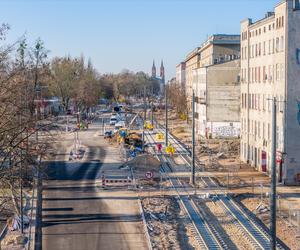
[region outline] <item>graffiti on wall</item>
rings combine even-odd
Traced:
[[[298,106],[297,119],[299,126],[300,124],[300,102],[298,99],[297,101],[297,108]]]
[[[300,50],[298,47],[296,50],[296,61],[299,66],[300,64]]]
[[[219,126],[221,127],[217,127],[213,128],[213,133],[215,137],[238,137],[240,134],[240,129],[232,126]]]

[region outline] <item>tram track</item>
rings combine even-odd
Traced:
[[[270,234],[255,220],[245,211],[229,196],[215,192],[213,198],[216,205],[221,208],[224,213],[241,234],[247,241],[251,248],[256,249],[270,249]],[[203,247],[204,246],[209,249],[226,249],[226,244],[222,239],[222,237],[217,230],[215,230],[213,226],[209,225],[209,221],[205,219],[200,207],[193,201],[188,192],[184,195],[180,194],[178,188],[183,186],[177,177],[171,177],[167,177],[178,194],[180,201],[191,219],[199,237],[199,245]],[[180,151],[185,153],[180,155],[187,163],[191,161],[188,149],[186,148],[171,135],[167,138],[182,151]],[[173,170],[172,164],[164,154],[157,154],[153,150],[153,152],[163,164],[162,169],[164,173],[172,172]],[[210,176],[206,176],[199,179],[206,185],[204,186],[215,189],[220,187],[218,183]],[[154,146],[156,142],[155,139],[151,133],[147,132],[147,136]],[[279,241],[276,248],[279,249],[288,249]],[[159,133],[164,133],[164,129],[160,128],[156,130]],[[203,236],[208,234],[208,237]],[[180,189],[182,193],[182,188],[180,188]]]
[[[208,223],[208,222],[203,215],[198,207],[190,196],[186,190],[182,195],[183,190],[185,190],[184,186],[177,177],[171,177],[167,174],[173,171],[169,162],[166,157],[161,154],[156,154],[157,158],[159,159],[162,164],[161,170],[165,175],[171,184],[173,188],[177,194],[180,203],[191,220],[194,227],[194,236],[199,245],[200,249],[229,249],[226,244],[218,233],[212,225]],[[153,141],[155,144],[155,140],[150,132],[146,132],[144,136],[148,138],[148,141]],[[154,150],[152,147],[153,152],[154,154]]]

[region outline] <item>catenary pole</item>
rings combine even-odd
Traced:
[[[274,250],[276,249],[276,180],[276,139],[276,129],[277,131],[276,118],[277,110],[276,103],[277,101],[275,96],[272,100],[272,134],[271,155],[271,187],[270,194],[271,192],[270,199],[270,214],[271,220],[270,227],[271,237],[270,241],[271,245],[271,249]]]
[[[165,87],[165,145],[167,148],[168,144],[168,99],[167,101],[168,97],[168,92],[166,84]]]
[[[191,184],[194,185],[195,185],[195,94],[193,89],[192,98],[192,156],[191,173]]]

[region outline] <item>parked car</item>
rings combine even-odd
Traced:
[[[116,117],[111,117],[110,120],[109,124],[111,125],[115,125],[118,121]]]

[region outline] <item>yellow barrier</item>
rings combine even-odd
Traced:
[[[175,152],[175,148],[171,145],[170,144],[165,148],[167,149],[165,149],[167,154],[172,154],[172,156]]]
[[[153,128],[153,124],[152,126],[151,122],[147,121],[144,123],[144,128],[147,129],[152,130]]]
[[[163,140],[164,138],[164,134],[163,133],[160,133],[156,134],[156,139],[159,140]]]

